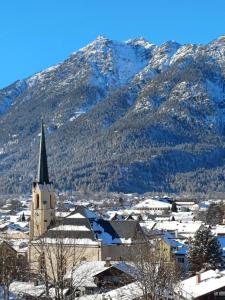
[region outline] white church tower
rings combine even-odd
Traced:
[[[47,160],[46,146],[45,142],[44,125],[42,119],[41,126],[41,130],[40,147],[39,156],[38,173],[37,180],[33,182],[32,189],[31,219],[30,220],[30,240],[34,239],[45,233],[48,229],[50,225],[54,224],[55,218],[55,195],[53,185],[49,180]]]

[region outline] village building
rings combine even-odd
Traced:
[[[108,260],[104,261],[94,261],[84,262],[77,267],[75,267],[68,272],[64,277],[69,287],[72,286],[75,291],[75,295],[78,296],[96,294],[100,293],[107,292],[113,289],[118,288],[133,282],[136,280],[136,276],[137,270],[132,264],[123,262],[113,261]]]
[[[221,299],[221,300],[225,299],[225,271],[213,270],[208,270],[210,271],[203,272],[182,281],[178,285],[176,292],[178,296],[179,294],[179,299],[190,300],[214,300]]]
[[[156,240],[156,248],[159,253],[165,258],[167,262],[172,263],[176,261],[179,266],[181,271],[185,274],[189,269],[188,261],[187,257],[188,247],[183,243],[182,243],[172,235],[168,232],[164,232],[162,236]]]
[[[171,204],[165,201],[155,200],[157,199],[153,199],[149,198],[151,199],[147,199],[139,203],[134,206],[133,206],[132,210],[142,212],[146,212],[146,211],[154,213],[160,213],[158,212],[165,213],[171,210]]]
[[[49,288],[49,294],[47,297],[46,292],[46,288],[44,284],[36,285],[38,284],[31,282],[27,282],[15,281],[11,283],[9,288],[12,300],[13,299],[34,300],[49,300],[49,296],[52,299],[56,299],[55,295],[56,297],[55,289],[52,287]],[[63,290],[63,294],[65,298],[73,300],[71,298],[67,297],[70,293],[70,289],[67,288]]]

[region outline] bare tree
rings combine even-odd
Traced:
[[[65,299],[64,292],[68,285],[68,279],[69,278],[65,279],[65,275],[68,271],[72,270],[82,262],[85,258],[85,245],[78,245],[77,242],[78,238],[69,239],[64,237],[62,233],[57,233],[51,238],[43,236],[32,242],[33,251],[33,260],[31,263],[31,271],[35,279],[43,283],[45,287],[46,298],[52,299],[52,293],[50,293],[50,288],[53,293],[56,300],[60,300]],[[71,278],[70,282],[72,282],[72,277],[73,273],[71,271]],[[72,288],[72,284],[68,287]]]
[[[3,240],[1,241],[0,242],[0,285],[2,285],[4,293],[4,300],[8,300],[9,298],[9,286],[13,280],[18,279],[19,275],[21,272],[19,261],[16,250],[15,250],[9,245],[7,241]]]
[[[136,249],[132,251],[131,257],[134,264],[137,270],[137,274],[136,274],[139,287],[140,287],[143,293],[143,299],[150,300],[169,299],[169,296],[173,294],[174,287],[177,282],[179,278],[179,270],[177,266],[175,261],[168,261],[167,258],[158,251],[147,241],[144,244],[138,245]]]

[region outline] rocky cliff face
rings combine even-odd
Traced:
[[[159,46],[154,45],[141,38],[122,42],[112,41],[100,36],[95,41],[76,52],[63,62],[23,80],[20,80],[0,91],[0,190],[4,192],[29,191],[31,182],[36,175],[37,158],[40,126],[40,117],[44,116],[47,132],[47,140],[50,174],[56,186],[61,189],[81,189],[132,192],[161,191],[224,191],[225,138],[225,35],[206,45],[181,45],[171,40]]]

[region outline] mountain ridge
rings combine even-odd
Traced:
[[[100,37],[88,45],[73,53],[64,61],[0,90],[0,124],[1,128],[0,147],[0,172],[1,176],[0,191],[5,192],[27,191],[33,178],[36,176],[39,125],[41,116],[45,117],[50,173],[58,189],[102,190],[130,192],[163,191],[169,192],[192,191],[223,191],[225,187],[223,176],[224,172],[225,94],[225,35],[205,45],[179,44],[173,40],[157,46],[141,38],[119,42]]]

